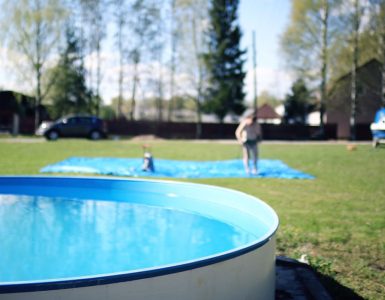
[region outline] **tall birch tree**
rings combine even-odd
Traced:
[[[178,5],[181,12],[180,15],[180,24],[181,36],[180,40],[183,51],[180,55],[181,58],[180,63],[182,66],[182,72],[186,73],[188,77],[187,90],[186,94],[194,100],[195,104],[197,125],[196,128],[196,137],[200,139],[202,132],[202,109],[205,85],[205,81],[207,74],[203,58],[203,54],[208,51],[206,32],[208,28],[209,21],[208,17],[209,3],[204,0],[179,0]]]
[[[122,109],[124,96],[123,95],[124,80],[125,76],[124,67],[125,63],[127,60],[127,29],[126,24],[129,17],[128,10],[128,5],[129,5],[127,0],[113,0],[112,3],[114,20],[116,27],[115,39],[118,52],[119,59],[118,74],[118,95],[116,109],[116,114],[118,117],[122,117],[123,113]]]
[[[131,110],[129,114],[130,119],[134,121],[137,97],[137,91],[140,78],[140,71],[139,69],[140,65],[148,55],[151,43],[158,33],[159,27],[155,24],[159,16],[159,12],[156,0],[136,0],[131,4],[130,13],[131,17],[129,20],[128,25],[130,29],[131,44],[128,53],[128,57],[131,62],[132,66],[131,93]]]
[[[336,0],[308,0],[304,1],[292,1],[290,21],[288,26],[281,39],[281,45],[288,67],[297,73],[298,78],[305,78],[310,84],[318,86],[320,98],[319,108],[320,110],[320,136],[324,137],[324,118],[328,76],[329,74],[329,51],[335,37],[336,15],[332,13],[340,6],[340,1]]]
[[[382,64],[381,71],[382,76],[381,89],[381,93],[380,97],[381,97],[382,106],[385,107],[385,0],[370,0],[371,8],[371,23],[374,34],[377,44],[377,56]]]
[[[177,9],[176,0],[170,0],[170,26],[169,24],[170,30],[170,85],[169,83],[170,89],[170,94],[168,106],[168,116],[167,118],[169,122],[172,120],[172,116],[174,108],[173,106],[175,94],[175,82],[176,64],[176,60],[178,40],[178,30],[177,23],[178,25],[177,18]]]
[[[61,30],[66,13],[62,3],[58,0],[20,0],[18,1],[9,1],[4,3],[3,10],[7,12],[6,17],[7,23],[12,25],[8,27],[6,48],[11,51],[18,54],[19,58],[19,62],[24,60],[27,72],[34,79],[35,91],[35,128],[37,128],[40,121],[39,109],[48,91],[49,83],[46,90],[43,88],[42,81],[50,60],[53,59],[55,49],[57,49],[61,34]]]
[[[351,101],[350,110],[350,139],[355,141],[356,137],[356,125],[357,107],[358,85],[357,71],[358,67],[360,51],[360,47],[359,43],[361,26],[362,20],[364,13],[364,9],[363,4],[361,0],[353,0],[353,2],[348,2],[349,7],[345,7],[344,11],[347,12],[348,22],[346,27],[350,29],[348,34],[349,38],[348,40],[352,55],[351,64],[351,84],[350,103]]]

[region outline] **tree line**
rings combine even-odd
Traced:
[[[320,122],[322,131],[324,124],[324,116],[328,89],[340,76],[351,73],[350,117],[351,139],[355,139],[355,132],[357,109],[357,97],[358,93],[357,70],[360,65],[375,57],[382,65],[382,88],[378,96],[385,107],[385,0],[302,0],[292,2],[290,21],[281,39],[281,48],[288,66],[296,75],[298,79],[293,86],[292,94],[288,96],[287,106],[291,106],[298,119],[316,106],[320,111]],[[303,96],[314,90],[318,96],[319,102],[308,103],[306,99],[313,99],[308,96]],[[299,97],[292,97],[298,92]],[[295,106],[302,106],[295,110]]]
[[[90,113],[98,115],[106,113],[102,97],[102,83],[110,74],[105,73],[105,49],[112,49],[112,57],[115,62],[112,83],[117,94],[112,102],[113,108],[108,111],[109,115],[135,120],[138,99],[152,99],[156,108],[158,121],[166,120],[171,121],[175,106],[181,98],[195,103],[196,118],[200,123],[202,111],[215,113],[221,122],[227,113],[241,114],[245,108],[243,86],[244,73],[243,67],[245,51],[240,49],[241,32],[238,22],[238,12],[239,0],[45,0],[26,0],[10,1],[2,0],[1,28],[3,44],[7,49],[15,70],[18,70],[20,80],[29,83],[36,101],[36,108],[44,104],[50,106],[54,118],[70,113]],[[40,123],[39,109],[36,109],[35,122],[36,126]]]

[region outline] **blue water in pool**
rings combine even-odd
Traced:
[[[115,273],[178,263],[212,255],[244,245],[255,240],[255,236],[245,231],[214,219],[184,211],[135,203],[65,198],[0,194],[0,282],[44,280]]]

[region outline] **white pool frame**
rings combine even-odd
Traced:
[[[278,218],[275,212],[266,204],[258,199],[240,192],[228,189],[198,184],[153,180],[77,177],[36,177],[0,176],[0,193],[8,193],[25,184],[33,185],[43,181],[52,188],[40,193],[48,195],[53,191],[61,192],[75,184],[86,189],[93,187],[97,181],[99,187],[111,189],[111,198],[115,197],[114,191],[121,191],[125,189],[148,190],[149,184],[160,194],[169,196],[165,201],[173,200],[169,203],[179,203],[172,199],[178,198],[178,193],[184,192],[192,198],[188,201],[189,210],[196,211],[203,210],[214,217],[220,215],[234,223],[243,223],[239,226],[253,226],[253,218],[268,225],[268,229],[262,237],[250,244],[224,253],[178,264],[117,274],[102,274],[98,276],[41,281],[6,283],[0,283],[0,299],[5,300],[87,299],[100,300],[128,299],[147,300],[177,300],[182,299],[217,300],[251,299],[273,300],[275,296],[275,234],[278,227]],[[210,200],[197,198],[209,195]],[[96,191],[94,197],[98,195]]]

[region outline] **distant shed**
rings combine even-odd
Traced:
[[[382,106],[381,99],[381,63],[375,59],[373,59],[357,68],[357,74],[358,88],[356,121],[358,132],[365,138],[370,135],[369,124],[373,121],[376,111]],[[351,72],[339,78],[333,85],[329,93],[326,109],[327,121],[328,124],[337,124],[337,137],[341,139],[349,138],[350,134],[350,122],[351,102],[350,98],[351,92]],[[365,133],[360,129],[365,128]]]

